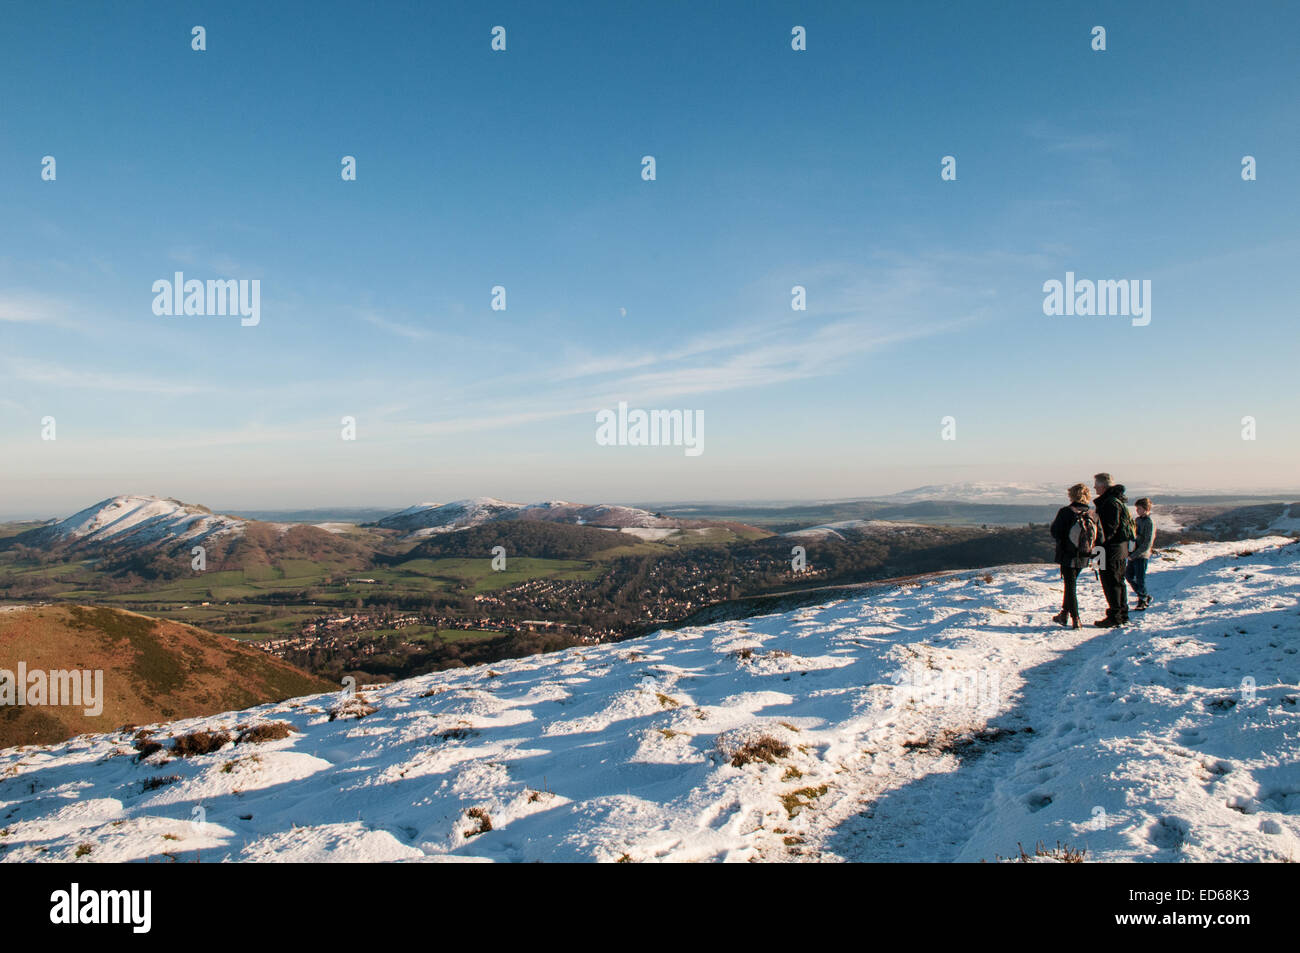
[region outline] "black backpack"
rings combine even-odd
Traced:
[[[1120,515],[1119,532],[1121,539],[1131,541],[1137,539],[1136,526],[1135,521],[1126,503],[1119,501],[1119,511]]]
[[[1076,520],[1068,532],[1068,542],[1074,548],[1077,560],[1084,564],[1092,558],[1101,537],[1101,529],[1099,521],[1094,511],[1089,509],[1081,511],[1076,511]]]

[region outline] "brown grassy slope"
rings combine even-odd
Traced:
[[[103,670],[103,713],[87,717],[81,707],[13,707],[0,704],[0,747],[53,743],[81,733],[114,731],[126,724],[134,725],[220,713],[296,696],[334,690],[337,686],[309,675],[277,659],[225,637],[186,625],[116,609],[75,606],[42,606],[0,611],[0,668],[15,673],[21,660],[32,670]]]

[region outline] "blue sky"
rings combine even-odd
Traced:
[[[62,514],[118,492],[158,493],[223,508],[406,504],[476,495],[618,501],[848,497],[966,479],[1074,481],[1104,467],[1133,483],[1240,489],[1300,486],[1295,214],[1300,196],[1300,77],[1293,48],[1300,12],[1293,4],[1177,4],[1177,16],[1125,3],[799,4],[312,4],[7,4],[0,30],[0,515]],[[622,399],[634,407],[703,410],[706,452],[596,445],[595,412]],[[1126,317],[1044,316],[1042,283],[1070,270],[1082,278],[1152,280],[1152,323],[1134,328]],[[184,276],[261,280],[261,324],[242,328],[237,317],[153,315],[153,281]],[[491,27],[506,26],[507,52],[490,51]],[[789,49],[793,25],[807,27],[808,51]],[[1257,157],[1258,181],[1241,181],[1241,157]],[[957,157],[957,181],[940,181],[942,156]],[[790,310],[794,284],[807,287],[808,311]],[[357,157],[357,181],[340,179],[341,156]],[[657,181],[642,181],[640,158],[656,156]],[[207,28],[207,51],[189,48],[194,24]],[[507,311],[490,309],[492,286],[507,288]],[[1090,30],[1107,27],[1107,51],[1092,51]],[[357,440],[340,439],[342,416],[357,418]],[[939,439],[944,415],[957,418],[957,440]],[[1239,438],[1244,415],[1257,418],[1257,440]],[[56,157],[57,180],[41,180],[44,155]],[[40,439],[44,416],[55,417],[57,440]]]

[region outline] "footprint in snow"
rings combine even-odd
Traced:
[[[1053,803],[1053,795],[1040,791],[1032,793],[1026,797],[1025,802],[1030,813],[1036,813]]]
[[[1162,850],[1169,850],[1174,851],[1181,850],[1185,843],[1190,827],[1187,821],[1178,817],[1170,816],[1158,820],[1148,831],[1148,837],[1152,844]]]

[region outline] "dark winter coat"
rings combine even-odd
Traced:
[[[1127,502],[1125,496],[1125,485],[1117,484],[1110,487],[1096,499],[1094,504],[1100,524],[1103,545],[1109,547],[1123,544],[1127,552],[1127,542],[1122,533],[1122,510],[1127,510]]]
[[[1070,504],[1060,509],[1053,522],[1050,529],[1052,537],[1056,540],[1055,561],[1058,565],[1072,565],[1077,553],[1074,546],[1069,539],[1069,532],[1077,520],[1079,514],[1086,513],[1089,508],[1086,504]]]

